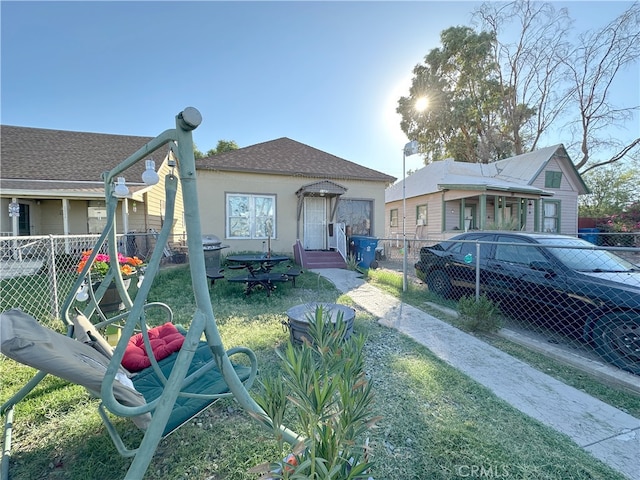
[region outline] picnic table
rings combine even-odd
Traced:
[[[245,283],[245,295],[250,295],[254,288],[259,286],[263,287],[268,297],[274,289],[275,290],[277,284],[289,281],[292,278],[285,272],[272,272],[273,268],[280,263],[291,260],[287,256],[269,255],[256,255],[231,255],[226,257],[226,261],[230,264],[227,269],[233,270],[237,269],[246,271],[243,275],[227,278],[229,282]]]

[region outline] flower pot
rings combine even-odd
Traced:
[[[115,282],[112,282],[107,289],[99,302],[99,306],[103,313],[117,312],[125,309],[125,305],[123,304]],[[131,279],[124,279],[125,290],[129,288]],[[100,285],[100,282],[92,284],[95,292]]]

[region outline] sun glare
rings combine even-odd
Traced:
[[[425,110],[428,106],[428,99],[425,97],[421,97],[416,100],[414,107],[416,111],[421,112]]]

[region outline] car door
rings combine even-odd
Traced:
[[[478,254],[478,243],[479,241],[480,259],[480,283],[483,284],[483,277],[486,271],[485,266],[491,250],[494,239],[494,234],[480,233],[473,233],[465,236],[463,241],[456,242],[452,247],[447,250],[449,256],[445,264],[445,270],[450,280],[453,287],[460,293],[469,293],[475,291],[477,258]]]
[[[566,280],[563,274],[537,244],[527,238],[513,235],[498,235],[492,258],[487,263],[487,289],[491,298],[501,303],[505,309],[516,311],[519,317],[532,321],[539,321],[543,323],[550,323],[557,315],[557,307],[566,303]],[[524,242],[531,245],[522,245]]]

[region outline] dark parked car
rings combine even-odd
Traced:
[[[578,238],[559,235],[488,231],[476,231],[458,235],[447,241],[420,250],[420,261],[415,264],[417,276],[426,283],[430,290],[444,297],[456,298],[476,292],[476,265],[479,264],[479,280],[480,292],[499,304],[502,312],[574,335],[593,344],[600,355],[607,361],[640,376],[640,268],[609,251],[599,250],[592,244]]]

